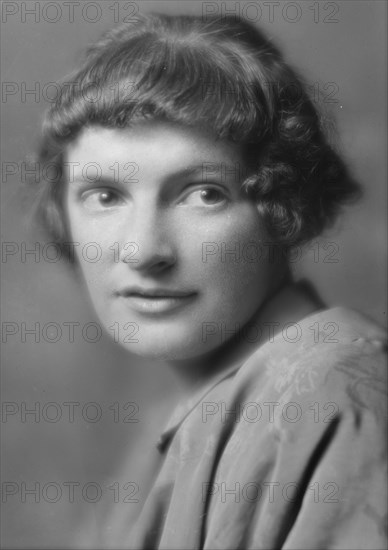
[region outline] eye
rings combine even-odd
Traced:
[[[213,187],[209,187],[207,188],[203,188],[197,189],[187,194],[182,202],[194,206],[212,206],[219,205],[226,202],[227,198],[225,194],[220,190]]]
[[[95,189],[90,191],[83,193],[81,199],[86,209],[93,211],[101,211],[113,208],[122,205],[124,202],[123,198],[119,195],[116,191],[108,189]]]

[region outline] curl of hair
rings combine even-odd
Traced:
[[[64,157],[67,145],[74,140],[85,126],[96,125],[111,128],[128,128],[144,119],[159,119],[212,130],[218,138],[244,144],[252,174],[241,184],[255,201],[274,241],[287,247],[305,242],[315,237],[333,222],[341,206],[359,195],[359,189],[342,160],[329,144],[322,129],[319,114],[308,96],[302,81],[284,60],[277,48],[256,28],[247,22],[230,18],[152,15],[141,16],[108,32],[94,45],[88,49],[81,67],[62,82],[61,93],[45,117],[39,158],[40,166],[52,164],[56,167],[57,178],[42,177],[36,213],[51,236],[60,245],[70,239],[63,206],[65,184],[64,177]]]

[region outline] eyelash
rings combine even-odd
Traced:
[[[93,197],[97,197],[97,201],[99,196],[99,195],[106,194],[110,194],[116,199],[120,199],[124,202],[124,198],[116,190],[108,188],[101,188],[97,189],[89,190],[81,194],[81,200],[83,204],[87,209],[92,210],[96,210],[93,208],[88,208],[87,203],[87,199]],[[101,206],[101,210],[107,210],[113,207],[111,206],[104,207],[102,204]]]
[[[86,191],[81,194],[81,200],[84,206],[89,210],[95,210],[106,211],[117,206],[117,202],[112,206],[108,205],[106,207],[100,203],[100,208],[87,207],[87,200],[92,197],[97,197],[97,201],[100,195],[105,194],[110,194],[114,199],[118,200],[125,201],[124,197],[116,189],[106,188],[98,188]],[[181,204],[196,193],[200,193],[213,192],[217,193],[220,198],[221,199],[212,204],[207,204],[203,202],[203,206],[209,208],[215,208],[226,202],[228,198],[224,190],[217,186],[203,185],[186,193],[185,192],[183,199],[180,200],[178,204]],[[194,205],[201,207],[202,205]]]
[[[184,202],[187,198],[192,196],[196,193],[215,192],[222,198],[214,204],[210,204],[206,205],[204,202],[203,204],[209,208],[213,207],[214,208],[220,205],[229,199],[226,194],[220,187],[211,186],[207,185],[203,185],[195,189],[194,189],[185,194],[183,198],[180,203]]]

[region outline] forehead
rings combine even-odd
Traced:
[[[210,163],[228,166],[243,163],[243,151],[241,145],[219,139],[207,130],[182,126],[174,123],[149,121],[136,124],[132,128],[118,129],[105,128],[97,126],[84,128],[75,141],[68,146],[66,153],[66,160],[74,164],[75,172],[82,171],[82,167],[87,163],[98,163],[102,170],[108,169],[115,163],[134,162],[144,171],[157,170],[161,172],[183,171],[194,166],[199,166],[204,163]]]

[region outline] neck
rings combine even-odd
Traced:
[[[256,313],[240,331],[221,346],[205,355],[191,360],[169,362],[169,364],[178,375],[188,392],[207,384],[209,379],[234,365],[241,363],[256,351],[259,347],[267,342],[280,332],[287,323],[295,323],[325,306],[308,283],[293,283],[289,276],[280,281],[270,296],[262,305]]]

